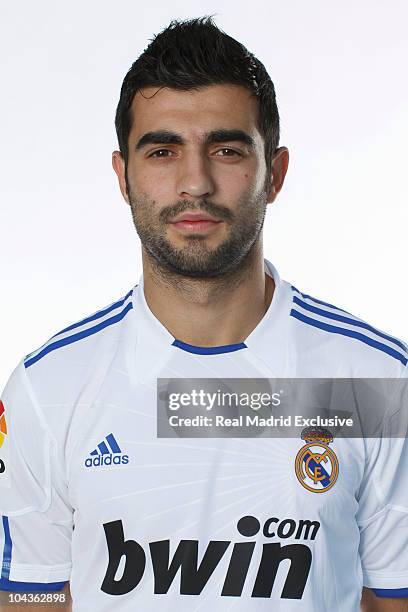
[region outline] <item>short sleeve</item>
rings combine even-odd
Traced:
[[[385,422],[381,438],[366,440],[367,462],[361,489],[358,497],[359,507],[357,518],[360,531],[360,553],[363,575],[363,585],[374,590],[378,596],[393,597],[408,597],[408,450],[407,431],[408,409],[408,379],[401,378],[396,385],[396,396],[392,401],[393,407],[397,407]],[[387,424],[392,419],[394,432],[396,418],[399,423],[398,429],[401,437],[387,437],[387,431],[392,430]]]
[[[0,553],[1,567],[0,590],[58,590],[70,578],[71,566],[71,539],[73,527],[73,510],[69,503],[67,489],[62,468],[59,464],[56,441],[48,427],[26,373],[22,360],[10,377],[3,392],[0,407]]]

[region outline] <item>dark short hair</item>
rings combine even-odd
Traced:
[[[172,20],[168,26],[151,40],[150,44],[132,65],[124,79],[116,112],[115,123],[119,147],[126,164],[128,160],[128,139],[133,120],[131,106],[135,93],[146,86],[168,87],[186,91],[216,84],[238,84],[250,90],[259,100],[258,126],[264,138],[266,166],[270,170],[273,155],[279,145],[279,118],[274,85],[263,64],[240,43],[218,28],[213,21],[212,15],[188,20]]]

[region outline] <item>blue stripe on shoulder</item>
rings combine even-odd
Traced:
[[[392,343],[393,343],[404,351],[406,351],[405,345],[400,341],[378,330],[365,322],[340,315],[340,314],[321,309],[301,300],[297,296],[293,296],[293,302],[296,304],[309,311],[322,316],[344,323],[360,327],[369,331],[382,338],[387,340]]]
[[[108,307],[100,311],[98,311],[94,314],[85,318],[80,321],[73,324],[65,328],[54,335],[51,339],[56,337],[66,332],[81,326],[91,321],[95,320],[104,316],[113,310],[117,308],[121,307],[126,300],[132,293],[133,289],[131,289],[124,297],[119,300]]]
[[[408,362],[408,358],[396,350],[386,345],[360,333],[355,331],[328,324],[318,320],[311,318],[292,308],[290,315],[299,320],[307,324],[326,331],[342,335],[356,339],[391,356],[401,362],[405,366]]]
[[[133,306],[132,302],[129,302],[123,310],[114,316],[107,319],[93,327],[81,331],[77,333],[49,344],[44,349],[34,356],[25,360],[24,363],[25,367],[28,368],[50,352],[94,334],[105,328],[122,320],[127,313],[131,310]]]
[[[129,297],[132,293],[134,288],[132,288],[124,297],[107,307],[61,330],[56,334],[48,339],[46,343],[47,344],[52,340],[57,337],[66,332],[77,328],[82,326],[91,321],[96,320],[104,316],[115,309],[120,308]],[[25,356],[25,360],[28,360],[31,356],[40,351],[41,347],[39,347]]]
[[[305,294],[298,290],[295,286],[291,285],[292,290],[293,290],[300,294],[303,298],[312,300],[314,302],[328,307],[345,313],[346,314],[351,314],[346,311],[336,306],[331,304],[315,298],[307,294]]]
[[[408,598],[408,588],[390,589],[380,589],[372,588],[371,590],[375,593],[377,597],[392,598]]]

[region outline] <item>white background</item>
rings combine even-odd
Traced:
[[[117,148],[114,115],[124,74],[152,37],[174,19],[214,14],[217,25],[247,46],[265,64],[276,87],[282,127],[281,144],[289,147],[291,159],[285,187],[268,214],[265,227],[265,255],[276,265],[282,277],[316,297],[332,302],[390,333],[408,340],[407,299],[407,229],[408,225],[407,150],[408,137],[406,64],[408,55],[408,6],[405,0],[352,0],[340,1],[321,0],[193,2],[156,0],[148,3],[129,1],[0,1],[1,121],[1,316],[0,387],[20,359],[63,328],[122,296],[138,281],[141,272],[140,247],[127,205],[123,202],[111,166],[111,151]]]

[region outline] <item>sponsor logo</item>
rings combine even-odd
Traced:
[[[337,480],[339,472],[339,463],[336,455],[332,449],[328,446],[333,440],[333,436],[330,431],[321,427],[306,427],[301,434],[301,438],[305,441],[305,445],[300,449],[296,456],[295,463],[295,473],[301,485],[309,491],[316,493],[321,493],[327,491],[333,487]]]
[[[5,407],[2,401],[0,399],[0,448],[2,447],[5,441],[7,434],[7,428],[5,416]],[[4,460],[3,461],[0,457],[0,474],[4,473],[6,468]]]
[[[85,467],[90,468],[101,466],[107,466],[125,464],[129,464],[129,456],[123,453],[113,434],[111,432],[90,454],[90,455],[85,461]]]
[[[3,403],[0,399],[0,448],[1,448],[4,442],[7,435],[7,428],[5,416],[5,408]]]
[[[254,516],[244,516],[237,521],[237,531],[242,540],[235,543],[229,540],[223,541],[209,541],[203,555],[204,545],[197,540],[181,540],[176,549],[169,539],[150,542],[146,548],[150,554],[154,578],[153,584],[154,594],[167,594],[174,580],[180,581],[178,590],[181,595],[199,595],[210,580],[216,568],[228,549],[229,562],[224,581],[219,586],[219,595],[229,597],[241,597],[256,546],[262,546],[262,553],[250,596],[254,598],[270,598],[278,570],[286,572],[285,581],[280,595],[281,599],[301,599],[307,582],[312,561],[311,545],[295,542],[315,540],[320,527],[320,522],[303,519],[296,520],[289,518],[281,520],[275,517],[267,519],[263,524]],[[108,565],[101,589],[105,593],[116,596],[127,594],[138,586],[142,579],[146,566],[146,551],[136,540],[125,540],[122,520],[116,520],[103,524],[109,555]],[[277,538],[283,540],[292,539],[291,543],[285,544],[269,541]],[[121,565],[120,578],[115,578]],[[258,542],[252,538],[258,534]],[[265,541],[258,543],[262,535]],[[169,551],[174,551],[172,558]]]

